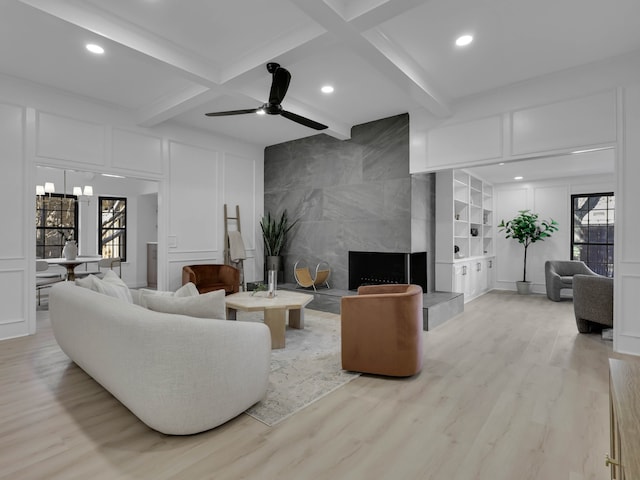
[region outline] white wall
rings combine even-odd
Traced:
[[[158,289],[176,288],[181,284],[181,265],[192,263],[222,262],[223,257],[223,231],[222,212],[224,203],[241,203],[243,218],[243,235],[248,251],[246,278],[251,281],[262,268],[256,268],[258,239],[257,223],[263,208],[263,149],[230,139],[167,124],[151,129],[138,128],[126,112],[87,101],[69,94],[0,75],[0,153],[3,169],[0,185],[0,200],[13,208],[2,209],[0,221],[11,229],[0,245],[0,339],[35,333],[35,202],[36,164],[96,173],[109,173],[158,182]],[[136,243],[146,243],[141,234]]]
[[[516,216],[520,210],[529,210],[540,215],[541,219],[554,218],[559,224],[559,230],[546,240],[532,244],[528,249],[527,270],[527,280],[533,281],[533,290],[537,293],[545,293],[544,261],[549,260],[570,260],[571,224],[571,195],[582,193],[598,193],[615,191],[615,175],[604,175],[584,176],[536,182],[500,184],[494,187],[496,225],[502,220],[508,220]],[[522,280],[524,253],[524,247],[513,239],[507,239],[496,228],[496,289],[515,290],[515,280]]]

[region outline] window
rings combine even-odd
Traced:
[[[105,258],[118,257],[126,262],[126,198],[116,197],[99,197],[99,244],[98,246],[100,255]]]
[[[615,197],[613,193],[604,193],[600,194],[592,194],[572,195],[572,228],[573,232],[571,250],[571,259],[583,261],[595,272],[609,277],[613,277],[614,228]]]
[[[36,258],[51,258],[62,257],[62,250],[66,240],[78,239],[78,210],[77,197],[68,195],[56,194],[49,194],[36,196]]]

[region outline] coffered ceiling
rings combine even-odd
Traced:
[[[128,110],[138,125],[153,126],[168,121],[266,146],[318,133],[278,116],[204,117],[205,112],[258,107],[268,100],[271,77],[264,65],[276,61],[291,71],[292,81],[282,107],[330,126],[325,132],[338,138],[349,138],[350,126],[405,112],[418,112],[444,118],[451,114],[459,99],[561,70],[640,50],[640,1],[632,0],[351,0],[0,0],[0,74],[21,78]],[[471,34],[475,40],[465,48],[454,45],[457,36]],[[87,43],[100,44],[106,52],[98,57],[84,50]],[[334,94],[323,94],[319,89],[329,83],[335,88]]]

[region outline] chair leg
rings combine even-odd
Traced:
[[[579,333],[591,333],[592,330],[592,326],[590,322],[586,320],[578,318],[576,318],[576,323]]]

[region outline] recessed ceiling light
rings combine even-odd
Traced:
[[[524,178],[521,176],[518,176],[514,177],[514,180],[521,180]]]
[[[466,34],[457,38],[455,42],[457,46],[461,46],[460,47],[469,45],[473,40],[473,36]]]
[[[332,93],[334,91],[334,87],[333,87],[329,85],[326,85],[321,88],[321,91],[326,94]]]
[[[87,44],[86,47],[87,50],[95,54],[103,54],[104,52],[104,48],[98,45],[94,44]]]
[[[501,166],[506,165],[504,164],[506,163],[502,162],[498,164],[500,165],[498,166]]]

